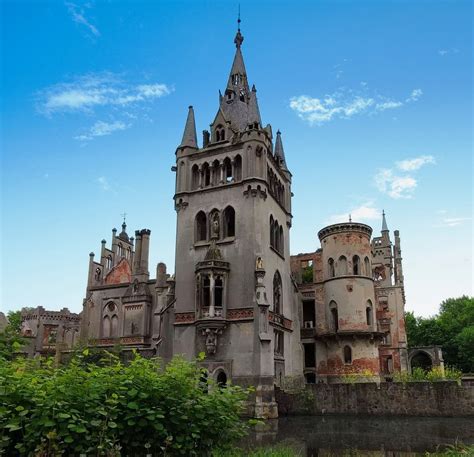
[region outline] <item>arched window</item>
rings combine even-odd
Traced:
[[[110,317],[106,315],[103,319],[103,337],[106,338],[110,337],[111,335],[111,326]]]
[[[214,161],[212,164],[212,185],[218,185],[220,180],[220,164],[218,160],[214,160]]]
[[[109,254],[106,260],[106,267],[109,271],[112,267],[112,263],[113,264],[112,260],[112,256],[110,255]]]
[[[279,225],[277,219],[276,221],[275,219],[273,228],[274,234],[274,248],[278,251],[280,250],[279,241]]]
[[[222,307],[223,305],[223,280],[221,276],[217,276],[215,280],[214,289],[214,303],[215,307]]]
[[[347,364],[352,364],[352,350],[350,346],[346,345],[343,350],[344,354],[344,363]]]
[[[273,297],[274,313],[277,314],[281,314],[282,312],[282,302],[281,304],[282,298],[282,283],[280,274],[277,270],[274,275],[273,282]]]
[[[269,230],[270,228],[270,246],[274,248],[275,247],[274,228],[274,222],[272,214],[270,217]]]
[[[123,257],[124,255],[124,251],[123,247],[121,243],[119,243],[118,246],[118,255],[119,257]]]
[[[240,181],[242,178],[242,159],[240,155],[237,155],[234,160],[234,177],[235,181]]]
[[[331,331],[336,332],[338,332],[339,329],[338,324],[338,315],[337,304],[335,301],[331,301],[329,305],[330,311],[330,319],[331,317],[330,325]]]
[[[372,304],[370,300],[367,300],[366,307],[366,322],[368,326],[371,326],[373,321],[372,316],[373,318]]]
[[[202,300],[202,306],[208,308],[210,305],[210,280],[209,275],[203,275],[202,278],[202,291],[203,295]]]
[[[202,167],[202,172],[204,187],[210,186],[211,180],[211,176],[210,169],[208,163],[205,163]]]
[[[224,211],[224,238],[230,237],[234,237],[235,235],[235,211],[232,206],[228,206]]]
[[[328,260],[328,273],[330,278],[334,277],[335,275],[334,259],[330,258]]]
[[[130,260],[131,258],[131,249],[129,246],[126,251],[126,258]]]
[[[192,190],[194,190],[198,189],[199,185],[199,168],[197,164],[195,164],[192,168],[192,181],[191,186]]]
[[[96,268],[95,272],[94,277],[96,281],[100,281],[101,279],[101,273],[102,273],[100,268]]]
[[[340,256],[338,263],[338,276],[347,275],[347,260],[345,256]]]
[[[355,255],[354,254],[352,262],[353,264],[353,275],[359,275],[360,273],[360,261],[359,256]]]
[[[195,238],[196,242],[201,241],[206,241],[207,239],[207,218],[204,212],[200,211],[196,216],[195,221]]]
[[[216,142],[223,141],[225,140],[225,130],[224,128],[220,123],[216,128],[215,132],[216,136]]]
[[[233,181],[232,164],[230,159],[229,158],[225,158],[223,163],[224,171],[224,178],[225,182],[229,183]]]
[[[364,262],[365,271],[365,275],[371,277],[372,275],[369,258],[367,257],[365,257]]]
[[[279,228],[279,251],[283,256],[284,252],[284,246],[283,229],[281,225]]]
[[[113,337],[117,337],[118,335],[118,317],[116,314],[112,316],[111,321],[111,331],[110,336]]]

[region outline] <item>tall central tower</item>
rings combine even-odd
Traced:
[[[275,144],[270,124],[263,127],[258,105],[256,88],[249,85],[241,48],[244,39],[239,29],[235,37],[236,52],[224,94],[219,93],[219,108],[209,130],[204,130],[202,148],[198,146],[193,108],[190,106],[182,140],[176,151],[176,191],[174,199],[177,216],[175,310],[173,352],[193,358],[200,352],[206,352],[205,365],[210,376],[220,383],[230,382],[246,386],[253,385],[256,389],[250,412],[259,417],[275,417],[277,413],[274,397],[274,386],[288,382],[289,378],[302,376],[302,355],[299,335],[298,296],[290,274],[289,232],[291,225],[291,174],[287,167],[280,131],[276,135]]]

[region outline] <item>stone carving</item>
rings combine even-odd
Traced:
[[[218,239],[219,237],[220,231],[220,227],[219,214],[217,213],[216,212],[213,216],[212,220],[211,233],[211,238],[214,238]]]
[[[222,333],[222,329],[215,329],[207,328],[202,331],[203,336],[205,336],[205,340],[206,352],[208,355],[212,355],[216,353],[217,349],[217,336]]]
[[[264,268],[263,263],[263,261],[261,257],[257,257],[256,262],[256,269],[258,270],[262,270]]]

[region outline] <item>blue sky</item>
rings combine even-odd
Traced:
[[[195,107],[198,133],[209,126],[217,110],[219,88],[224,90],[234,53],[237,2],[223,1],[74,1],[3,1],[1,6],[2,104],[1,138],[2,160],[1,306],[3,311],[37,305],[81,311],[85,290],[89,251],[99,252],[102,237],[110,244],[111,228],[121,226],[120,214],[126,211],[129,233],[140,228],[151,228],[151,266],[163,260],[172,272],[174,263],[175,217],[173,206],[174,174],[170,171],[190,103]],[[293,227],[291,233],[291,253],[310,252],[318,247],[317,230],[352,213],[353,219],[370,224],[378,234],[381,225],[380,212],[385,209],[390,230],[401,230],[407,303],[406,308],[420,315],[435,314],[442,299],[472,292],[472,7],[470,1],[327,1],[241,1],[244,58],[250,82],[256,84],[263,122],[281,130],[287,161],[293,175]]]

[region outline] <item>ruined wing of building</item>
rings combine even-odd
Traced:
[[[191,361],[202,351],[207,355],[202,363],[211,378],[222,384],[229,382],[257,388],[249,405],[250,413],[258,417],[277,417],[274,386],[292,386],[309,382],[333,382],[356,370],[376,377],[407,369],[407,346],[404,322],[404,291],[399,234],[395,231],[395,245],[391,243],[385,219],[381,237],[371,239],[372,229],[362,223],[348,223],[329,226],[318,232],[322,248],[311,254],[289,256],[289,237],[291,225],[292,175],[287,166],[281,133],[261,121],[255,85],[250,87],[242,53],[243,37],[239,29],[234,40],[235,54],[224,92],[219,94],[217,111],[209,130],[203,130],[201,147],[198,142],[193,106],[189,109],[181,142],[176,150],[176,183],[174,201],[177,219],[175,276],[168,275],[164,264],[158,264],[155,279],[150,278],[148,259],[151,232],[147,229],[135,231],[135,238],[129,237],[125,220],[120,233],[113,229],[110,247],[102,240],[100,255],[90,254],[86,295],[81,316],[61,312],[56,326],[53,313],[24,316],[25,332],[38,328],[37,336],[43,344],[36,351],[42,353],[66,326],[63,322],[72,321],[76,332],[80,323],[80,338],[59,337],[68,349],[79,339],[85,344],[102,348],[120,345],[124,354],[137,350],[144,356],[161,356],[166,362],[176,354],[182,354]]]

